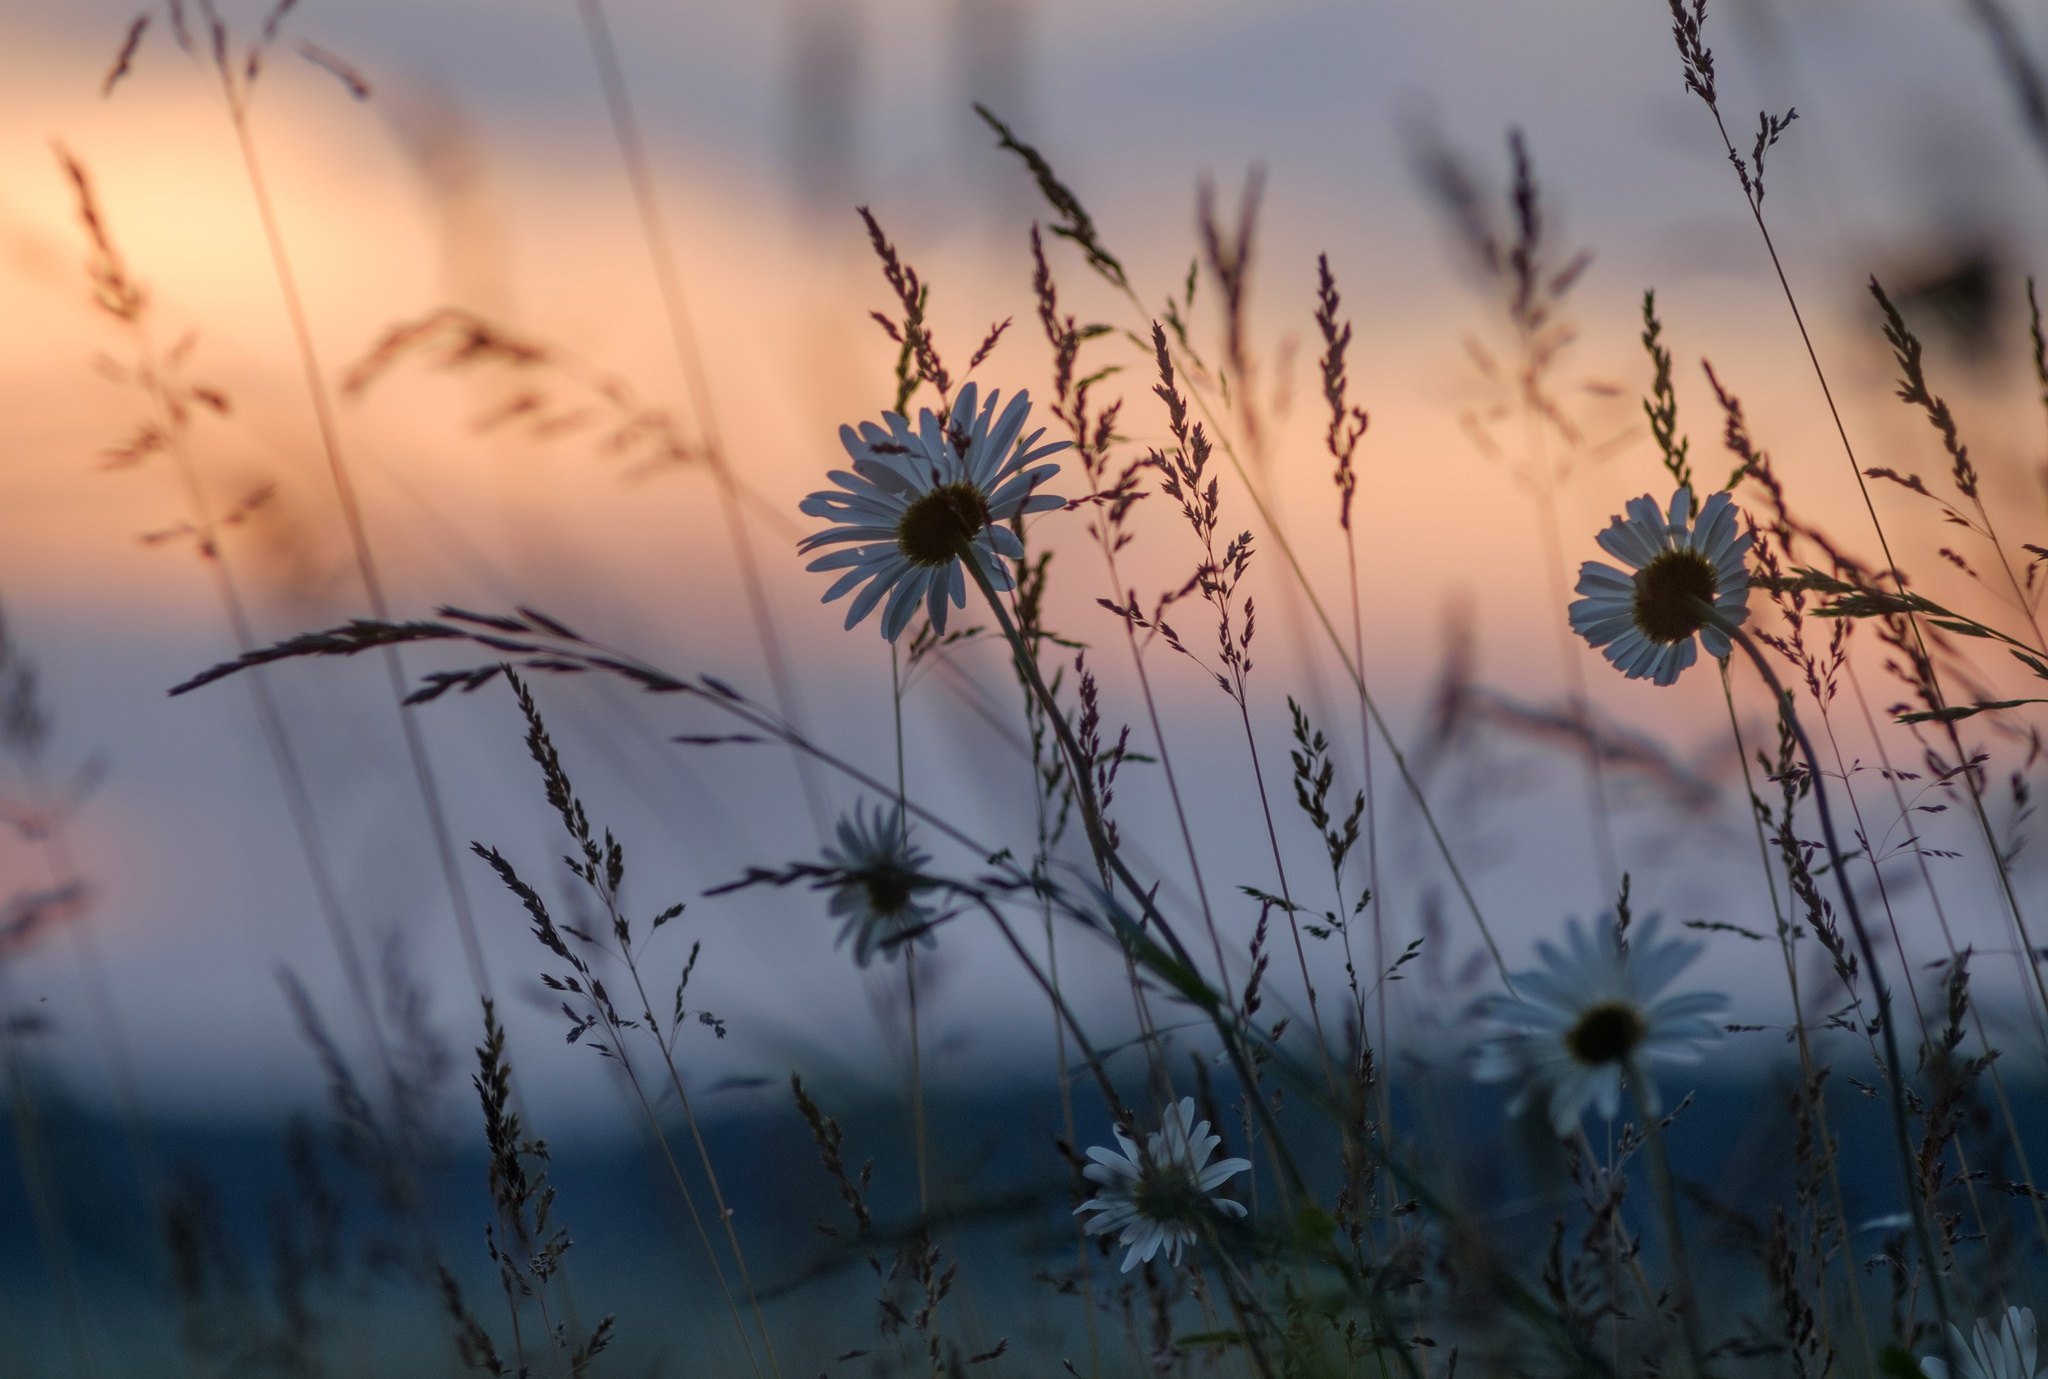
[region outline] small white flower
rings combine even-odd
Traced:
[[[824,847],[825,861],[836,874],[828,911],[845,920],[837,942],[843,945],[851,937],[856,964],[867,967],[878,949],[891,959],[912,935],[926,948],[936,947],[931,925],[937,921],[934,911],[917,899],[917,894],[936,885],[921,872],[930,857],[910,845],[899,807],[876,808],[871,816],[859,805],[851,816],[841,816],[836,829],[838,845]]]
[[[1920,1361],[1921,1373],[1933,1379],[1973,1379],[2040,1379],[2041,1371],[2037,1369],[2037,1342],[2035,1316],[2029,1308],[2009,1307],[2000,1325],[1994,1327],[1992,1317],[1976,1321],[1974,1338],[1968,1338],[1952,1323],[1949,1329],[1956,1366],[1954,1372],[1944,1360],[1930,1356]]]
[[[1508,1110],[1517,1115],[1539,1100],[1546,1103],[1551,1127],[1561,1138],[1572,1135],[1589,1103],[1610,1119],[1617,1113],[1625,1076],[1642,1078],[1641,1096],[1653,1114],[1658,1104],[1649,1064],[1698,1062],[1697,1043],[1720,1036],[1721,1030],[1705,1016],[1726,1007],[1725,997],[1713,992],[1658,997],[1702,949],[1695,942],[1657,940],[1658,919],[1653,915],[1636,927],[1624,949],[1611,922],[1590,934],[1574,919],[1568,926],[1569,952],[1539,941],[1542,967],[1513,977],[1514,994],[1494,996],[1481,1011],[1500,1031],[1479,1047],[1473,1073],[1479,1081],[1521,1081]]]
[[[1221,1143],[1206,1121],[1195,1122],[1195,1100],[1184,1098],[1167,1108],[1160,1131],[1148,1136],[1143,1154],[1121,1130],[1114,1132],[1122,1152],[1098,1146],[1087,1151],[1093,1162],[1082,1171],[1103,1190],[1074,1213],[1097,1212],[1085,1225],[1089,1235],[1121,1230],[1118,1243],[1129,1247],[1121,1269],[1127,1273],[1165,1247],[1169,1263],[1178,1265],[1182,1246],[1197,1241],[1200,1222],[1218,1210],[1242,1218],[1247,1210],[1236,1200],[1212,1194],[1228,1179],[1251,1168],[1249,1160],[1233,1157],[1208,1165],[1208,1158]]]
[[[948,419],[923,408],[916,428],[897,413],[884,413],[885,426],[841,427],[840,439],[852,459],[853,471],[832,471],[828,477],[839,487],[812,493],[799,505],[802,512],[835,524],[800,541],[800,553],[839,543],[858,543],[811,561],[808,570],[845,570],[823,596],[828,603],[865,584],[850,605],[845,625],[850,630],[885,600],[881,632],[895,641],[923,601],[935,630],[944,631],[948,601],[964,608],[967,582],[958,562],[966,551],[996,590],[1014,587],[1005,559],[1018,560],[1025,554],[1019,539],[1003,524],[1020,515],[1062,507],[1063,499],[1037,491],[1059,468],[1035,462],[1068,447],[1067,441],[1038,445],[1043,429],[1021,436],[1029,411],[1029,395],[1021,390],[998,415],[996,391],[978,411],[976,384],[962,386]]]
[[[1726,657],[1733,647],[1726,632],[1708,622],[1698,605],[1708,604],[1731,625],[1746,620],[1749,580],[1745,560],[1754,536],[1740,527],[1739,513],[1726,493],[1711,494],[1691,525],[1692,497],[1690,487],[1680,487],[1665,514],[1648,495],[1627,502],[1627,518],[1617,518],[1596,538],[1601,547],[1630,567],[1634,574],[1597,561],[1583,562],[1576,590],[1582,597],[1569,606],[1570,625],[1629,678],[1649,678],[1662,687],[1671,683],[1698,658],[1694,633],[1713,657]]]

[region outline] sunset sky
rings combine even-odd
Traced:
[[[1625,499],[1669,487],[1641,419],[1640,293],[1656,288],[1698,469],[1717,483],[1730,466],[1697,360],[1710,356],[1808,514],[1874,556],[1850,471],[1708,113],[1683,90],[1662,7],[1643,0],[1224,3],[1220,0],[771,0],[750,6],[613,1],[614,24],[727,451],[762,505],[748,514],[811,724],[870,771],[892,775],[888,657],[872,622],[847,633],[794,552],[798,500],[842,460],[836,430],[889,404],[895,352],[866,314],[891,305],[853,207],[867,205],[930,285],[939,341],[958,369],[995,320],[1016,321],[977,379],[1003,391],[1050,386],[1024,234],[1048,210],[968,108],[986,99],[1054,161],[1154,311],[1186,280],[1201,179],[1229,212],[1251,165],[1266,177],[1249,314],[1268,488],[1316,586],[1345,608],[1312,317],[1315,255],[1327,252],[1355,328],[1353,396],[1371,412],[1356,514],[1368,671],[1403,739],[1415,742],[1453,608],[1469,609],[1479,679],[1529,702],[1558,702],[1576,655],[1597,705],[1727,788],[1734,778],[1719,687],[1709,668],[1668,693],[1624,681],[1561,631],[1556,597]],[[207,572],[178,527],[185,501],[165,460],[108,469],[147,406],[97,361],[130,362],[132,341],[90,302],[84,237],[53,144],[87,166],[160,350],[192,335],[184,370],[233,404],[195,423],[193,457],[217,510],[275,486],[226,544],[266,640],[366,612],[259,221],[210,68],[177,50],[161,12],[111,97],[100,90],[133,11],[97,0],[56,7],[8,0],[0,69],[0,601],[56,717],[51,776],[106,763],[74,826],[97,939],[152,1098],[212,1108],[307,1094],[314,1075],[271,974],[288,963],[338,1009],[341,991],[243,686],[167,700],[164,689],[234,650]],[[330,386],[392,325],[453,304],[549,346],[700,435],[582,31],[571,0],[305,0],[267,60],[250,118]],[[1742,0],[1715,17],[1725,108],[1746,151],[1756,108],[1800,113],[1768,164],[1766,211],[1864,464],[1938,471],[1933,434],[1887,396],[1892,368],[1862,283],[1874,271],[1902,296],[1946,280],[1989,283],[1988,316],[1925,292],[1915,318],[2014,540],[2041,540],[2043,425],[2026,353],[2023,278],[2048,259],[2048,159],[2027,141],[1987,41],[1953,5]],[[706,473],[603,452],[600,429],[478,428],[527,379],[406,362],[339,409],[339,436],[398,615],[526,603],[656,662],[768,692],[713,485]],[[818,841],[785,758],[669,745],[711,722],[603,684],[541,686],[573,774],[628,845],[644,910],[690,898],[705,1000],[735,1025],[706,1077],[879,1048],[885,979],[856,982],[812,893],[697,900],[746,866],[813,855]],[[470,991],[379,667],[294,665],[275,677],[358,923],[403,932],[444,1024],[469,1039]],[[1586,437],[1556,495],[1564,566],[1545,557],[1520,420],[1499,421],[1490,455],[1469,424],[1510,395],[1475,360],[1514,351],[1503,309],[1416,171],[1427,150],[1453,150],[1501,215],[1510,126],[1524,131],[1542,185],[1552,267],[1592,249],[1552,386]],[[1513,949],[1603,899],[1572,761],[1521,747],[1495,787],[1444,777],[1452,832]],[[1015,715],[999,656],[969,649],[965,680],[928,672],[908,700],[910,788],[991,840],[1028,848],[1028,767],[977,714]],[[502,689],[421,711],[458,841],[491,840],[542,876],[559,845]],[[1267,533],[1226,475],[1227,521],[1258,531],[1260,761],[1285,804],[1285,694],[1328,714],[1356,788],[1357,721]],[[1231,706],[1162,647],[1155,662],[1228,888],[1270,871]],[[1690,918],[1756,907],[1754,872],[1716,873],[1750,844],[1739,809],[1693,818],[1645,795],[1626,828],[1639,899]],[[934,1037],[968,1061],[1005,1056],[995,1030],[1045,1016],[990,942],[947,944]],[[1048,515],[1058,626],[1093,645],[1117,723],[1142,717],[1096,555],[1076,513]],[[56,934],[9,966],[13,1002],[53,1011],[52,1058],[82,1088],[100,1086],[71,943]],[[537,957],[510,900],[466,857],[464,876],[503,990],[525,997]],[[1165,438],[1147,359],[1116,334],[1089,347],[1118,374],[1128,456]],[[1142,589],[1184,580],[1197,553],[1164,501],[1150,500],[1131,568]],[[1150,325],[1056,241],[1051,261],[1068,308],[1132,332]],[[1940,592],[1943,532],[1907,494],[1879,494],[1912,535],[1900,559]],[[1171,863],[1156,783],[1127,786],[1133,837]],[[1404,857],[1426,846],[1383,775],[1380,798]],[[370,84],[363,101],[295,49],[336,54]],[[39,886],[37,851],[9,841],[0,875]],[[1219,349],[1213,282],[1192,310],[1197,345]],[[1419,877],[1389,899],[1412,919],[1423,899]],[[1452,909],[1452,967],[1474,948]],[[590,398],[549,376],[564,409]],[[229,6],[239,36],[263,11]]]

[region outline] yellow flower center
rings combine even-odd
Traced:
[[[1588,1008],[1565,1036],[1565,1042],[1573,1057],[1581,1063],[1590,1066],[1624,1062],[1648,1034],[1647,1026],[1633,1005],[1609,1000]]]
[[[972,483],[955,483],[936,488],[913,503],[898,522],[895,538],[903,554],[914,566],[933,567],[946,565],[960,556],[967,542],[989,525],[990,516],[985,497]]]
[[[893,917],[907,906],[911,898],[913,875],[895,865],[885,865],[871,869],[861,876],[860,880],[870,912],[882,918]]]
[[[1679,548],[1659,554],[1636,576],[1631,613],[1636,627],[1652,642],[1667,645],[1681,642],[1700,630],[1707,623],[1699,604],[1712,605],[1719,586],[1714,565],[1693,548]]]
[[[1133,1206],[1141,1217],[1156,1222],[1174,1224],[1192,1224],[1203,1220],[1209,1204],[1195,1181],[1181,1168],[1159,1168],[1141,1177],[1133,1194]]]

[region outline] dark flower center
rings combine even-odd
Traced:
[[[1704,555],[1691,548],[1679,548],[1659,554],[1636,576],[1632,607],[1633,622],[1650,641],[1665,645],[1679,643],[1700,630],[1707,621],[1697,605],[1712,604],[1719,586],[1714,566]]]
[[[873,868],[863,873],[859,879],[870,912],[880,917],[887,918],[895,916],[909,904],[913,889],[914,874],[899,867],[886,865]]]
[[[1141,1217],[1155,1222],[1190,1224],[1203,1220],[1209,1204],[1197,1183],[1183,1170],[1178,1168],[1156,1168],[1141,1177],[1133,1194],[1133,1206]]]
[[[1604,1002],[1588,1008],[1565,1036],[1566,1045],[1577,1062],[1591,1066],[1624,1062],[1648,1033],[1645,1022],[1633,1006],[1620,1002]]]
[[[985,496],[970,483],[955,483],[933,489],[911,505],[897,524],[896,537],[900,550],[912,564],[925,567],[943,566],[958,558],[968,542],[989,524],[990,516]]]

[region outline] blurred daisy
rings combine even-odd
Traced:
[[[2031,1309],[2009,1306],[2001,1324],[1994,1329],[1991,1318],[1976,1321],[1974,1338],[1967,1338],[1953,1323],[1949,1329],[1956,1366],[1954,1372],[1943,1359],[1931,1357],[1920,1360],[1921,1373],[1933,1379],[1973,1379],[2038,1379],[2036,1322]]]
[[[1596,538],[1603,549],[1626,564],[1634,574],[1593,560],[1583,563],[1576,589],[1583,596],[1569,607],[1570,625],[1629,678],[1651,678],[1659,686],[1669,685],[1697,659],[1695,633],[1712,657],[1726,657],[1733,645],[1725,631],[1709,623],[1699,605],[1709,604],[1731,625],[1746,620],[1749,581],[1745,561],[1754,535],[1740,529],[1739,513],[1726,493],[1711,494],[1689,527],[1693,501],[1690,487],[1680,487],[1664,514],[1649,495],[1627,502],[1627,518],[1617,518]]]
[[[1239,1218],[1247,1214],[1244,1205],[1230,1198],[1212,1195],[1226,1180],[1252,1167],[1247,1159],[1233,1157],[1208,1165],[1208,1158],[1221,1143],[1206,1121],[1196,1122],[1193,1098],[1184,1098],[1167,1108],[1160,1131],[1149,1136],[1143,1152],[1119,1130],[1114,1133],[1122,1152],[1096,1146],[1087,1151],[1093,1162],[1082,1171],[1103,1190],[1074,1211],[1097,1213],[1085,1226],[1089,1235],[1121,1230],[1118,1243],[1129,1247],[1121,1271],[1129,1272],[1141,1262],[1149,1262],[1164,1245],[1169,1263],[1178,1265],[1182,1246],[1196,1241],[1199,1224],[1219,1210]]]
[[[856,964],[866,968],[878,950],[890,958],[913,936],[927,948],[936,947],[932,927],[938,916],[916,896],[938,884],[921,873],[930,856],[910,845],[899,807],[876,808],[871,816],[859,805],[851,816],[842,815],[836,827],[837,846],[827,845],[823,854],[834,875],[829,913],[844,920],[838,942],[843,945],[851,938]]]
[[[996,590],[1014,587],[1005,559],[1022,559],[1023,545],[1005,523],[1020,515],[1062,507],[1063,499],[1037,491],[1059,468],[1036,462],[1067,447],[1067,441],[1038,445],[1043,429],[1021,436],[1029,413],[1028,394],[1021,391],[998,413],[999,393],[993,391],[978,409],[976,384],[964,385],[947,419],[924,408],[915,429],[900,414],[884,413],[886,428],[870,423],[841,428],[840,439],[852,459],[853,471],[834,471],[828,476],[838,487],[813,493],[800,504],[801,511],[834,524],[800,541],[800,553],[852,542],[809,563],[808,570],[844,571],[823,596],[830,603],[864,584],[850,605],[845,625],[850,630],[881,603],[883,637],[894,642],[923,601],[935,630],[944,632],[948,600],[964,608],[967,582],[958,562],[967,553]]]
[[[1568,925],[1568,952],[1540,941],[1541,968],[1514,976],[1514,994],[1494,996],[1481,1011],[1499,1031],[1480,1046],[1473,1072],[1478,1081],[1519,1081],[1509,1111],[1517,1115],[1538,1100],[1546,1104],[1551,1126],[1560,1137],[1570,1137],[1589,1104],[1611,1119],[1617,1112],[1625,1076],[1641,1078],[1639,1094],[1652,1115],[1658,1104],[1649,1064],[1698,1062],[1697,1044],[1722,1033],[1706,1016],[1725,1008],[1725,997],[1712,993],[1659,996],[1703,948],[1698,942],[1657,941],[1658,918],[1643,920],[1624,948],[1611,922],[1590,934],[1574,920]]]

